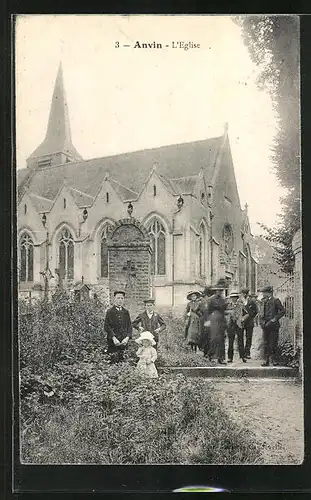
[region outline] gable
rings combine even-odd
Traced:
[[[220,202],[229,208],[231,207],[238,208],[241,212],[240,200],[236,180],[231,152],[229,143],[228,138],[224,145],[223,152],[222,150],[218,172],[217,171],[214,186],[214,190],[218,195]]]
[[[19,228],[25,228],[29,230],[33,235],[37,243],[41,242],[45,237],[45,232],[44,228],[42,224],[41,217],[38,213],[28,191],[23,196],[17,208],[17,219]]]

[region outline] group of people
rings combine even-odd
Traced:
[[[202,350],[204,355],[212,362],[226,365],[225,340],[226,332],[228,337],[228,346],[227,357],[230,364],[233,360],[235,339],[237,339],[239,357],[245,364],[251,357],[251,350],[253,333],[255,321],[258,321],[263,331],[264,349],[265,358],[263,366],[269,366],[270,362],[277,365],[276,352],[280,324],[279,319],[285,314],[285,310],[279,299],[273,296],[273,288],[269,285],[261,290],[263,297],[259,304],[255,296],[251,296],[248,288],[243,288],[240,292],[232,291],[228,297],[224,297],[224,291],[227,287],[225,280],[219,280],[215,286],[206,286],[202,293],[198,291],[190,292],[187,296],[188,302],[184,316],[186,341],[191,347],[192,351]],[[139,332],[140,336],[135,340],[139,346],[137,353],[138,361],[137,370],[151,378],[157,377],[157,371],[155,365],[159,336],[166,328],[165,320],[154,310],[154,299],[148,298],[144,301],[146,309],[131,322],[129,311],[124,307],[125,291],[114,291],[114,305],[107,310],[104,324],[111,363],[116,363],[124,360],[124,356],[129,341],[132,337],[133,328]]]
[[[279,299],[273,296],[273,287],[267,285],[261,290],[263,297],[259,304],[255,296],[251,296],[248,288],[244,288],[239,292],[233,290],[227,298],[223,297],[223,292],[227,287],[225,280],[219,280],[215,286],[206,287],[202,293],[198,291],[190,292],[187,296],[188,302],[184,316],[185,322],[185,338],[193,351],[202,350],[204,355],[212,362],[216,361],[220,364],[226,364],[225,345],[225,337],[226,331],[228,338],[228,362],[232,363],[234,354],[234,342],[236,337],[238,344],[238,353],[241,360],[245,363],[251,358],[251,350],[253,333],[255,321],[258,321],[263,331],[264,351],[265,360],[262,366],[277,365],[276,352],[280,325],[279,320],[285,314],[285,310]]]
[[[166,329],[166,324],[163,319],[154,309],[155,300],[151,298],[147,298],[144,302],[145,306],[145,310],[141,313],[132,321],[131,320],[129,311],[124,307],[125,291],[114,291],[114,305],[107,310],[104,326],[105,331],[107,334],[108,354],[110,355],[111,363],[117,363],[124,360],[124,355],[129,341],[132,337],[132,331],[134,327],[141,335],[135,340],[139,347],[136,354],[139,359],[137,366],[137,370],[142,374],[150,378],[155,378],[158,376],[156,368],[154,364],[157,358],[157,346],[159,339],[159,334]]]

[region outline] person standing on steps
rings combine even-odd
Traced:
[[[132,323],[133,328],[134,328],[140,332],[148,331],[154,336],[154,340],[156,344],[156,348],[158,344],[159,340],[159,334],[166,329],[166,325],[163,319],[158,313],[154,311],[155,300],[150,298],[145,300],[144,301],[145,307],[145,311],[139,314]]]
[[[209,328],[210,335],[209,356],[210,361],[217,359],[218,364],[226,364],[225,359],[225,333],[227,326],[225,316],[227,305],[226,301],[223,296],[223,290],[227,289],[226,279],[220,279],[215,286],[212,287],[214,291],[214,295],[212,295],[208,303],[207,311],[206,313],[208,317],[207,325]]]
[[[118,290],[114,292],[114,305],[107,310],[105,319],[104,328],[107,334],[108,352],[110,355],[110,359],[111,363],[117,363],[124,360],[124,354],[128,344],[128,340],[132,338],[132,326],[129,312],[124,306],[125,292]]]
[[[209,352],[210,340],[210,329],[209,327],[210,323],[208,313],[208,308],[210,297],[214,294],[214,290],[210,286],[206,286],[202,293],[202,299],[200,305],[200,342],[199,347],[203,352],[204,357],[208,356]]]
[[[238,342],[238,348],[240,359],[245,363],[246,361],[244,349],[244,344],[242,324],[243,312],[243,303],[238,292],[236,291],[232,291],[229,296],[227,313],[228,317],[228,329],[227,327],[229,345],[228,346],[228,362],[232,364],[234,353],[234,341],[237,336]]]
[[[197,291],[192,292],[188,293],[187,298],[188,302],[184,316],[185,322],[185,336],[187,343],[191,346],[191,350],[195,352],[197,351],[197,348],[200,343],[200,305],[200,301],[201,293]]]
[[[274,367],[278,365],[276,358],[276,350],[278,342],[279,331],[280,325],[279,320],[285,315],[285,310],[280,300],[273,296],[273,286],[265,286],[262,290],[263,296],[259,316],[259,322],[263,331],[264,349],[265,361],[261,366],[269,366],[271,358]]]
[[[258,308],[256,302],[250,297],[248,288],[242,288],[241,292],[241,296],[243,303],[242,333],[243,339],[244,344],[244,333],[246,338],[245,347],[245,357],[250,360],[250,353],[251,349],[254,326],[254,319],[258,312]]]

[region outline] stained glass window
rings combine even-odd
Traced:
[[[207,243],[206,236],[207,238],[206,230],[204,224],[201,224],[200,228],[199,243],[199,273],[200,277],[205,277],[207,273]]]
[[[74,279],[74,244],[72,235],[68,229],[63,229],[60,235],[59,240],[59,268],[62,272],[65,279]]]
[[[109,228],[109,224],[106,224],[103,229],[102,233],[101,234],[101,242],[100,257],[101,277],[108,277],[108,250],[107,241]]]
[[[20,239],[20,281],[33,281],[33,242],[30,236],[25,232]]]
[[[148,228],[151,239],[152,255],[152,261],[151,270],[152,274],[161,275],[165,275],[166,271],[166,232],[164,227],[162,223],[154,218]]]

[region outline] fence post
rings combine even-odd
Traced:
[[[292,241],[292,247],[295,259],[294,268],[294,311],[295,333],[295,347],[300,349],[299,372],[302,373],[303,361],[303,303],[302,296],[303,292],[302,279],[302,232],[300,228],[295,234]]]

